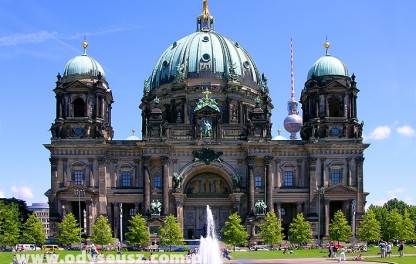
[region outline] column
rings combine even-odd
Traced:
[[[176,209],[176,213],[177,221],[181,229],[182,231],[184,227],[183,210],[183,200],[181,198],[177,198],[175,202]]]
[[[266,198],[267,212],[272,212],[273,210],[273,202],[272,204],[273,198],[273,188],[274,190],[273,181],[273,177],[271,167],[271,162],[273,159],[273,157],[271,156],[266,156],[265,158],[264,156],[265,172],[265,177],[267,184],[267,185],[265,189],[266,193]]]
[[[68,160],[67,158],[63,158],[62,161],[63,178],[64,187],[65,186],[69,186],[71,185],[71,181],[72,181],[71,177],[68,176],[68,172],[67,165]]]
[[[303,202],[302,201],[298,201],[296,202],[297,208],[297,214],[302,213],[303,213],[302,206]]]
[[[94,159],[90,158],[88,159],[89,163],[89,185],[90,187],[94,187],[95,186],[94,181]]]
[[[365,197],[363,194],[363,167],[364,157],[358,157],[354,160],[356,160],[356,168],[357,192],[356,211],[360,218],[360,220],[363,214],[364,214],[365,208],[364,209],[365,203]]]
[[[324,208],[325,212],[324,227],[324,236],[327,237],[329,236],[329,231],[330,215],[329,208],[330,210],[329,203],[330,203],[329,199],[324,199]]]
[[[297,161],[297,171],[296,175],[297,179],[297,187],[302,188],[304,188],[305,184],[305,181],[303,175],[302,165],[302,161],[303,160],[299,159]]]
[[[107,171],[107,161],[105,157],[102,157],[98,159],[98,188],[99,192],[98,201],[98,214],[101,215],[105,215],[106,213],[107,198],[106,194],[107,188],[107,184],[106,179],[108,178]]]
[[[189,116],[188,105],[186,102],[186,99],[184,99],[182,100],[183,106],[183,113],[184,117],[183,118],[184,124],[190,124]]]
[[[162,207],[162,214],[164,215],[168,215],[169,213],[169,184],[168,169],[169,159],[167,156],[163,156],[161,157],[160,157],[162,164],[162,184],[163,182],[162,191],[162,198],[163,202]]]
[[[150,157],[143,157],[143,161],[144,177],[144,214],[147,214],[150,210],[150,176],[149,169]]]
[[[281,210],[281,203],[279,202],[276,203],[276,208],[275,208],[277,215],[278,219],[282,219]]]
[[[254,158],[256,157],[248,156],[246,159],[247,164],[248,168],[249,184],[249,200],[248,209],[249,213],[254,212],[254,189],[255,191],[254,184],[254,170],[253,166]]]
[[[314,191],[318,188],[318,182],[316,176],[316,158],[309,158],[309,185],[310,197],[310,201],[312,201],[314,195]]]
[[[281,173],[280,164],[281,160],[279,159],[275,159],[276,165],[276,178],[275,185],[277,188],[281,188]]]
[[[54,196],[59,187],[57,165],[57,159],[55,158],[50,158],[51,172],[51,191]]]
[[[350,167],[350,163],[352,159],[353,158],[349,157],[347,159],[347,184],[348,186],[352,186],[352,173]]]

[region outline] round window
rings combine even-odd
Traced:
[[[249,68],[250,67],[250,63],[247,61],[246,60],[243,64],[243,65],[245,68]]]
[[[209,60],[211,59],[209,54],[207,53],[206,53],[202,55],[202,60],[205,62],[211,61]]]
[[[165,60],[165,62],[164,60],[162,64],[163,68],[166,68],[169,64],[169,62]]]
[[[204,36],[202,40],[204,42],[208,42],[209,41],[209,37],[208,36]]]

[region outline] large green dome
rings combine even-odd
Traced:
[[[76,56],[69,61],[66,65],[63,73],[63,77],[74,76],[94,76],[96,77],[100,75],[101,78],[105,79],[105,75],[104,71],[102,67],[95,59],[91,57],[86,54],[86,48],[88,45],[84,40],[83,44],[84,50],[84,54]]]
[[[164,84],[172,82],[179,74],[185,79],[190,78],[194,79],[196,78],[229,79],[232,74],[234,78],[238,78],[242,82],[248,84],[253,84],[257,89],[260,88],[261,77],[254,61],[246,50],[238,43],[218,33],[211,29],[207,30],[202,29],[199,31],[191,34],[175,42],[166,49],[161,56],[155,66],[150,78],[150,89],[154,89],[159,87]]]
[[[349,76],[347,67],[341,60],[336,57],[328,55],[325,55],[320,58],[313,64],[308,73],[307,80],[311,80],[312,76],[318,77],[323,76],[329,76],[333,75],[338,76]]]

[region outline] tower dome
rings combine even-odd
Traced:
[[[157,88],[167,83],[171,83],[175,81],[189,78],[196,79],[204,79],[208,78],[222,80],[220,79],[228,80],[232,79],[237,80],[246,85],[256,89],[261,89],[261,78],[255,63],[247,51],[238,43],[214,31],[213,26],[213,19],[208,10],[206,1],[204,1],[204,6],[202,14],[197,19],[198,24],[197,31],[174,42],[165,50],[157,62],[149,80],[149,90]]]
[[[84,53],[73,58],[67,63],[64,69],[63,76],[61,77],[78,76],[92,76],[99,77],[105,79],[105,75],[104,71],[102,67],[95,59],[91,57],[86,54],[86,49],[88,44],[85,40],[82,44],[84,49]]]
[[[310,80],[313,76],[317,77],[322,76],[330,76],[328,75],[343,76],[348,77],[348,69],[346,65],[338,58],[330,55],[328,53],[328,49],[330,45],[328,41],[326,41],[325,45],[324,45],[326,49],[326,55],[325,55],[320,58],[313,64],[308,73],[307,80]]]

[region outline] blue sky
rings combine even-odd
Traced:
[[[46,201],[44,193],[50,186],[49,152],[42,145],[50,142],[49,128],[55,117],[55,100],[53,90],[58,72],[62,72],[68,60],[82,53],[81,43],[85,35],[89,45],[87,52],[103,66],[115,100],[112,113],[115,139],[125,139],[136,129],[136,135],[140,135],[141,120],[138,108],[142,94],[143,80],[149,76],[159,57],[170,44],[196,30],[196,18],[202,10],[202,0],[114,1],[38,1],[0,0],[0,75],[1,79],[0,130],[0,197],[14,197],[25,199],[28,203]],[[358,99],[358,118],[364,122],[364,142],[372,144],[365,152],[364,172],[365,191],[370,192],[367,205],[381,204],[394,197],[416,205],[416,173],[413,164],[416,160],[416,89],[415,75],[416,49],[416,1],[369,1],[237,0],[209,0],[209,8],[215,19],[216,31],[238,42],[249,51],[260,70],[268,77],[274,107],[272,119],[274,137],[278,128],[283,129],[283,121],[287,114],[286,105],[290,97],[290,37],[294,43],[295,93],[298,100],[310,66],[325,53],[323,46],[326,36],[331,44],[329,54],[339,57],[348,66],[350,74],[355,73],[360,92]],[[283,130],[282,135],[288,138],[289,134]]]

